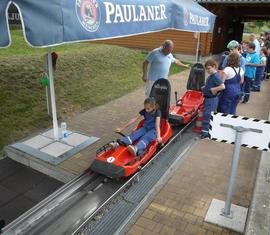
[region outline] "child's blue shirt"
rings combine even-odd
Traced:
[[[140,115],[144,116],[144,124],[143,126],[149,130],[155,128],[156,119],[157,117],[161,117],[161,111],[158,109],[153,112],[154,113],[149,113],[144,109],[139,112]]]
[[[260,59],[259,55],[255,52],[251,53],[248,53],[246,57],[246,63],[259,64],[260,64]],[[256,72],[256,68],[255,66],[251,66],[247,65],[245,67],[245,72],[244,76],[250,79],[256,78],[255,77]]]
[[[216,87],[222,84],[223,82],[218,73],[218,72],[215,73],[210,75],[207,79],[204,89],[204,96],[207,98],[211,98],[216,96],[217,95],[213,95],[210,89],[214,87]]]

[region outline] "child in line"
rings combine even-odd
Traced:
[[[255,81],[252,88],[252,91],[259,92],[260,92],[261,85],[261,81],[264,80],[264,76],[266,64],[267,58],[267,49],[264,47],[263,46],[260,50],[260,64],[257,65],[256,70]]]
[[[241,46],[241,52],[240,52],[243,57],[245,58],[248,52],[247,51],[248,42],[246,41],[242,41]]]
[[[144,105],[144,109],[141,110],[138,115],[132,118],[122,127],[116,129],[116,132],[120,132],[129,126],[137,120],[140,116],[144,116],[144,123],[142,127],[137,130],[133,132],[129,136],[123,137],[117,142],[111,142],[110,145],[113,148],[117,148],[119,145],[119,143],[123,143],[123,144],[128,146],[128,150],[135,156],[140,156],[144,151],[150,142],[156,139],[160,143],[162,143],[162,139],[160,135],[160,124],[161,112],[158,108],[158,105],[153,97],[145,98]],[[137,140],[139,140],[136,145],[132,145],[132,143]]]
[[[256,47],[254,43],[252,42],[251,41],[248,45],[248,53],[246,57],[246,61],[244,77],[243,90],[244,95],[242,103],[246,103],[249,101],[250,95],[250,91],[252,87],[252,83],[255,77],[256,72],[256,68],[259,63],[260,63],[260,59],[259,54],[256,53]]]
[[[235,115],[236,113],[236,108],[240,100],[241,96],[241,84],[243,83],[244,79],[244,71],[242,67],[240,65],[240,58],[239,53],[232,53],[228,56],[227,65],[221,75],[221,77],[224,82],[226,88],[225,89],[221,94],[219,97],[218,112]]]
[[[203,121],[201,135],[201,139],[209,137],[209,128],[210,124],[211,112],[215,112],[217,110],[218,102],[218,92],[225,89],[225,86],[217,70],[218,66],[217,62],[212,59],[210,59],[205,63],[205,67],[207,72],[210,76],[207,78],[205,86],[203,87],[202,88],[204,96],[204,100]]]

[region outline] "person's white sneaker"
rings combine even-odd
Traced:
[[[116,149],[119,145],[119,143],[117,142],[113,142],[109,143],[109,145],[112,149]]]
[[[128,145],[128,147],[127,147],[130,153],[134,155],[135,156],[137,156],[137,148],[136,147],[132,145]]]

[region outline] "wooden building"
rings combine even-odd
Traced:
[[[175,45],[174,51],[179,53],[195,55],[197,47],[197,36],[195,33],[179,31],[175,30],[167,30],[158,32],[139,35],[107,40],[98,41],[102,43],[118,45],[126,47],[135,48],[145,49],[145,50],[149,51],[155,48],[159,47],[164,40],[169,39],[173,41]],[[211,50],[211,46],[212,34],[210,33],[202,33],[200,37],[200,45],[201,55],[204,56],[209,54]]]
[[[266,20],[270,20],[270,0],[195,0],[200,4],[216,15],[216,21],[213,33],[214,34],[206,33],[201,34],[200,41],[200,47],[201,55],[204,56],[223,52],[226,48],[227,43],[232,40],[242,41],[243,30],[245,21],[261,19]],[[175,47],[174,52],[179,53],[195,55],[196,51],[197,40],[194,36],[194,33],[174,30],[167,30],[165,31],[145,34],[115,39],[101,41],[97,41],[101,43],[119,45],[127,47],[144,49],[148,51],[160,46],[161,43],[166,39],[172,39],[175,43]]]

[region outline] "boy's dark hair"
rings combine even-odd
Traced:
[[[159,109],[160,108],[158,103],[156,101],[154,97],[149,97],[144,100],[144,105],[149,104],[150,104],[150,105],[155,107],[155,109]]]
[[[216,61],[212,59],[208,59],[210,60],[207,60],[205,64],[205,69],[208,65],[209,66],[213,67],[218,68],[218,65]]]
[[[237,47],[238,51],[240,51],[242,50],[242,47],[239,43],[238,49]]]
[[[249,48],[255,50],[256,46],[255,47],[255,43],[251,42],[249,42],[248,45]]]
[[[154,97],[149,97],[144,100],[144,105],[149,104],[154,106],[155,104],[156,106],[156,102]]]
[[[240,67],[240,55],[237,53],[230,53],[228,57],[226,66],[231,67]]]

